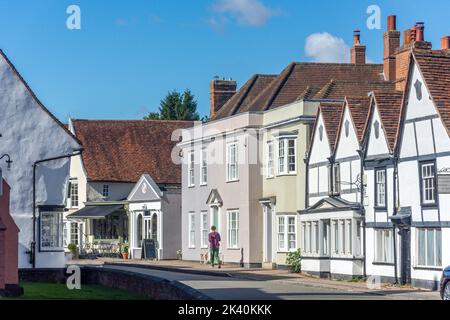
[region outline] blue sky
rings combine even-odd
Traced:
[[[68,117],[82,118],[129,119],[142,118],[148,111],[156,111],[160,101],[169,90],[190,88],[197,97],[201,115],[209,113],[209,82],[216,75],[237,80],[240,87],[253,73],[279,73],[290,61],[317,61],[346,59],[347,46],[352,44],[352,31],[359,28],[362,32],[362,42],[368,46],[368,56],[371,61],[380,62],[382,54],[382,35],[387,15],[397,14],[399,30],[411,27],[417,21],[425,22],[425,37],[438,48],[440,36],[450,35],[450,22],[448,18],[450,7],[448,0],[419,1],[405,0],[392,1],[362,0],[353,1],[247,0],[74,0],[0,0],[0,47],[9,57],[45,105],[61,120],[67,121]],[[382,30],[369,30],[366,26],[368,5],[377,4],[381,10]],[[81,30],[68,30],[66,8],[73,3],[81,8]],[[323,39],[329,39],[333,48],[324,48]]]

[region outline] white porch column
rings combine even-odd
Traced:
[[[158,230],[157,235],[158,247],[159,245],[158,252],[158,260],[160,260],[164,259],[163,250],[163,213],[160,209],[157,213],[157,228]]]

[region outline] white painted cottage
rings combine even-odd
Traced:
[[[447,44],[446,50],[412,50],[407,78],[405,95],[403,103],[401,129],[398,144],[399,214],[393,220],[400,229],[401,239],[400,244],[401,278],[406,282],[410,282],[414,285],[437,288],[443,267],[450,265],[450,137],[450,51]]]
[[[4,53],[0,50],[0,107],[2,116],[0,117],[1,153],[9,155],[12,162],[9,171],[4,157],[0,164],[4,176],[11,186],[10,200],[11,204],[11,214],[20,230],[19,237],[19,268],[30,268],[63,267],[65,263],[63,243],[63,212],[65,207],[69,172],[70,157],[77,153],[81,146],[77,140],[55,116],[41,103]]]

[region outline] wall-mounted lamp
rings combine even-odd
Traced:
[[[0,157],[0,161],[1,160],[6,157],[7,159],[6,161],[7,165],[7,169],[10,170],[11,166],[11,164],[14,162],[9,158],[11,157],[7,154],[4,154],[4,155]]]

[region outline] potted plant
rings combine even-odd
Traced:
[[[78,260],[79,258],[79,254],[78,247],[75,243],[71,243],[68,245],[68,249],[72,254],[72,259],[74,260]]]
[[[179,260],[182,260],[182,250],[180,249],[178,250],[177,251],[177,255]]]
[[[124,244],[122,250],[122,258],[126,260],[128,260],[129,256],[129,246],[126,244]]]

